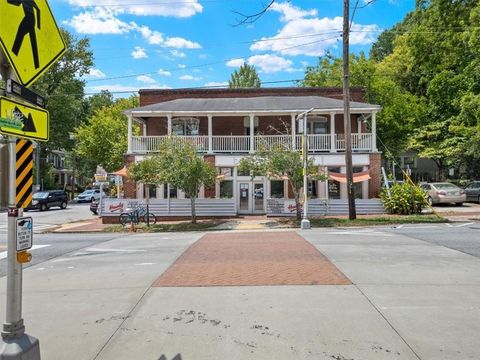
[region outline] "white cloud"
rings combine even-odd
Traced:
[[[166,76],[171,76],[171,72],[161,69],[159,69],[158,72],[159,75]]]
[[[292,67],[292,61],[283,58],[275,55],[256,55],[248,58],[248,64],[253,65],[259,68],[262,72],[266,73],[270,73],[282,71],[293,71]]]
[[[133,50],[131,54],[134,59],[137,59],[148,58],[148,56],[144,48],[137,46],[136,46],[134,50]]]
[[[78,33],[85,34],[121,34],[129,32],[132,28],[132,24],[128,24],[115,17],[119,13],[115,10],[98,7],[97,7],[92,11],[87,11],[74,16],[68,21],[64,21],[63,23],[72,26]]]
[[[271,51],[290,56],[302,55],[313,56],[322,56],[328,48],[337,46],[338,42],[341,38],[343,19],[342,17],[327,18],[316,18],[317,14],[316,10],[311,10],[305,11],[286,3],[274,3],[271,10],[281,13],[281,20],[285,23],[282,29],[279,30],[275,36],[262,38],[251,46],[249,50],[256,51]],[[352,26],[352,32],[350,36],[350,45],[363,45],[372,43],[376,38],[379,28],[376,24],[364,25],[354,23]]]
[[[106,76],[101,70],[94,68],[89,70],[89,73],[84,76],[86,78],[105,78]]]
[[[182,52],[175,49],[174,49],[170,51],[171,55],[173,55],[173,56],[178,58],[182,58],[186,57],[186,54]]]
[[[239,67],[243,65],[245,61],[243,58],[240,58],[236,59],[232,59],[228,61],[227,61],[226,65],[229,67]]]
[[[206,87],[228,87],[228,82],[208,82],[203,85]]]
[[[195,77],[191,75],[184,75],[178,78],[181,80],[196,81],[202,80],[201,79],[203,78],[199,77]]]
[[[100,7],[95,7],[93,11],[86,11],[80,14],[76,15],[70,20],[63,23],[73,27],[77,33],[86,34],[123,34],[133,32],[138,32],[150,45],[158,45],[166,48],[179,49],[200,49],[201,45],[195,42],[179,37],[167,37],[161,32],[152,29],[145,25],[139,25],[134,22],[127,23],[119,19],[118,15],[122,14],[122,11]]]
[[[136,79],[141,82],[149,84],[156,84],[157,82],[156,80],[149,76],[143,75],[139,75],[141,76],[137,76]]]
[[[177,66],[182,69],[186,68],[186,65],[184,64],[178,64]]]
[[[288,3],[280,3],[274,2],[270,8],[270,10],[276,11],[281,13],[282,15],[280,20],[283,22],[287,22],[298,19],[303,18],[307,16],[317,16],[318,12],[316,9],[306,11],[299,8]]]
[[[137,30],[148,43],[154,45],[159,45],[163,44],[165,40],[163,34],[157,31],[152,30],[147,26],[141,26],[135,25],[135,30]]]
[[[177,17],[184,18],[194,16],[194,15],[203,11],[202,5],[196,0],[186,1],[182,2],[177,0],[163,0],[160,2],[147,1],[143,0],[102,0],[101,4],[128,14],[143,16],[156,16]],[[80,7],[94,7],[98,4],[98,0],[69,0],[69,4]]]
[[[178,37],[171,37],[166,40],[164,45],[167,47],[181,49],[185,49],[183,48],[190,49],[198,49],[202,47],[197,43]]]

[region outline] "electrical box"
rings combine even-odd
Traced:
[[[8,208],[8,145],[0,143],[0,208]]]

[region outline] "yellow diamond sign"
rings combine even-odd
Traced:
[[[19,102],[8,98],[0,97],[0,134],[11,135],[23,138],[40,140],[41,141],[48,141],[49,135],[49,114],[46,110]]]
[[[66,46],[48,4],[46,0],[0,0],[0,44],[12,67],[19,81],[25,86],[29,86],[61,56],[66,51]]]

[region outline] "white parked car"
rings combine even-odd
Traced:
[[[86,190],[80,194],[78,196],[75,200],[79,203],[82,202],[92,202],[93,200],[98,201],[100,200],[100,190],[98,189],[89,189],[91,190]],[[102,196],[106,198],[106,195],[103,191]]]
[[[420,187],[428,192],[428,201],[430,205],[441,203],[455,203],[457,206],[461,206],[466,200],[466,195],[464,190],[451,183],[444,182],[442,183],[432,183],[422,184]]]

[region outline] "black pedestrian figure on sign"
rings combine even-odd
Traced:
[[[17,31],[16,37],[12,49],[13,53],[18,56],[21,47],[24,39],[27,34],[29,34],[31,44],[34,63],[36,69],[40,67],[39,63],[38,50],[35,29],[35,24],[40,31],[40,10],[38,6],[35,2],[35,0],[7,0],[8,3],[13,5],[18,6],[22,5],[25,15],[21,22]],[[34,8],[37,15],[35,19]]]

